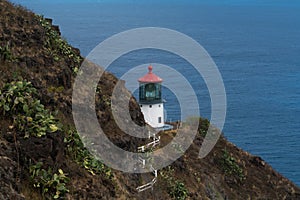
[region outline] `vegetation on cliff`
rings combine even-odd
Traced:
[[[170,166],[159,171],[158,180],[153,189],[138,194],[136,188],[148,175],[127,174],[109,168],[90,154],[81,141],[74,126],[71,109],[72,84],[82,61],[79,50],[70,46],[60,35],[59,27],[52,25],[52,20],[43,18],[19,6],[14,5],[5,0],[0,0],[0,199],[152,199],[300,199],[300,191],[298,187],[275,171],[259,157],[243,151],[232,144],[222,137],[209,155],[203,159],[198,159],[198,153],[209,124],[209,120],[201,119],[197,135],[193,143],[184,155]],[[143,141],[125,134],[114,122],[110,106],[110,98],[114,87],[118,80],[112,74],[105,72],[97,87],[96,102],[96,111],[100,124],[110,140],[121,148],[132,150]],[[121,100],[126,97],[130,98],[129,104],[131,117],[137,125],[145,125],[143,116],[134,98],[130,97],[130,93],[123,87],[120,96]],[[161,147],[169,143],[176,134],[175,130],[160,133],[161,137]]]

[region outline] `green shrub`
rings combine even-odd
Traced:
[[[83,167],[93,175],[102,173],[103,175],[104,173],[107,178],[112,179],[113,175],[111,169],[105,166],[100,160],[96,158],[85,148],[83,143],[82,142],[80,137],[76,131],[68,130],[65,138],[64,141],[66,143],[67,149],[68,154],[72,157],[73,160]]]
[[[56,86],[51,86],[47,88],[47,91],[50,93],[62,93],[65,89],[63,86],[55,87]]]
[[[24,81],[13,82],[6,84],[0,91],[0,112],[2,112],[4,116],[13,116],[13,124],[10,128],[15,128],[19,131],[25,134],[25,137],[33,136],[40,137],[46,135],[46,133],[55,132],[59,130],[59,125],[57,121],[54,117],[44,106],[37,97],[37,93],[35,89],[30,82]]]
[[[199,118],[199,122],[198,133],[199,131],[200,135],[205,136],[207,132],[210,125],[210,121],[207,119],[203,118]]]
[[[233,175],[238,176],[240,180],[243,180],[245,178],[243,173],[243,169],[237,164],[236,159],[232,157],[226,149],[225,150],[224,148],[223,153],[221,160],[221,165],[223,169],[224,172],[228,175]]]
[[[11,61],[13,60],[13,56],[10,49],[8,45],[4,45],[6,46],[0,46],[0,60],[7,61]]]
[[[204,137],[205,136],[210,125],[210,124],[209,120],[201,117],[197,117],[193,116],[195,117],[188,117],[184,123],[184,124],[182,125],[193,126],[197,125],[198,122],[198,124],[198,131],[200,135]]]
[[[175,179],[174,176],[174,169],[171,168],[171,166],[167,167],[169,168],[160,171],[160,176],[162,179],[162,181],[166,183],[166,185],[168,193],[172,199],[181,200],[182,200],[186,199],[188,195],[188,191],[186,187],[185,188],[185,184],[180,181]]]
[[[171,142],[171,147],[178,153],[183,154],[184,152],[182,145],[174,142],[172,144]]]
[[[38,163],[34,165],[30,165],[29,169],[31,182],[35,188],[40,188],[43,196],[50,199],[57,199],[62,197],[67,193],[70,191],[66,188],[66,184],[69,182],[69,178],[64,174],[63,170],[59,169],[57,173],[53,173],[50,167],[48,170],[43,169],[43,163],[39,162]]]
[[[184,184],[185,183],[179,182],[181,181],[176,180],[171,186],[169,190],[169,193],[172,198],[178,200],[182,200],[186,199],[186,198],[188,194],[187,190]]]
[[[47,36],[44,44],[49,51],[50,55],[53,57],[54,61],[59,61],[60,59],[60,55],[63,55],[67,57],[72,60],[77,65],[80,63],[82,58],[78,55],[76,53],[73,49],[67,42],[67,41],[63,39],[57,31],[52,28],[52,25],[42,16],[38,15],[36,16],[40,23],[43,28],[44,28],[46,36]],[[78,73],[78,66],[77,66],[73,66],[71,67],[74,73]]]

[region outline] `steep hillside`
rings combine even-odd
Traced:
[[[198,159],[198,152],[209,124],[207,120],[201,119],[198,133],[193,143],[187,152],[178,160],[158,173],[158,180],[153,189],[138,193],[136,187],[145,181],[148,175],[132,174],[126,174],[109,168],[98,161],[85,149],[75,129],[72,114],[72,86],[82,60],[79,50],[68,45],[66,41],[61,38],[58,26],[52,26],[52,20],[38,16],[22,7],[13,5],[5,0],[0,0],[0,199],[51,199],[55,198],[78,199],[251,199],[300,199],[300,188],[279,174],[258,156],[254,156],[234,146],[223,137],[219,141],[213,151],[204,159]],[[106,72],[98,84],[96,99],[96,111],[100,124],[110,140],[123,149],[134,151],[144,141],[130,136],[121,131],[114,122],[110,106],[110,98],[114,87],[118,80],[111,74]],[[131,117],[135,123],[141,126],[145,125],[143,116],[135,100],[123,86],[120,97],[122,101],[127,101],[125,97],[131,98],[129,105]],[[160,132],[162,140],[161,147],[171,141],[177,131]]]

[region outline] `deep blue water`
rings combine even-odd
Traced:
[[[170,28],[181,32],[193,38],[205,47],[216,63],[223,77],[227,95],[227,114],[225,126],[223,130],[226,137],[232,142],[243,149],[260,156],[273,166],[277,170],[300,186],[300,52],[300,6],[259,6],[201,5],[173,5],[156,3],[152,4],[90,3],[73,4],[69,3],[61,4],[51,4],[27,2],[29,8],[54,19],[54,24],[60,25],[63,36],[74,46],[79,48],[83,55],[87,55],[96,45],[112,35],[128,29],[150,26]],[[120,77],[124,73],[132,67],[145,63],[162,63],[173,67],[188,77],[193,87],[197,89],[197,95],[200,102],[201,115],[210,119],[210,103],[209,94],[203,80],[191,70],[187,70],[189,64],[184,60],[169,53],[152,50],[146,50],[131,53],[122,57],[112,64],[110,70]],[[174,95],[165,90],[164,96],[167,100],[168,120],[178,120],[179,110],[175,107],[179,105]]]

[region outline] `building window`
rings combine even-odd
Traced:
[[[160,117],[158,117],[158,123],[162,123],[162,118]]]
[[[150,108],[152,108],[152,105],[149,105]]]

